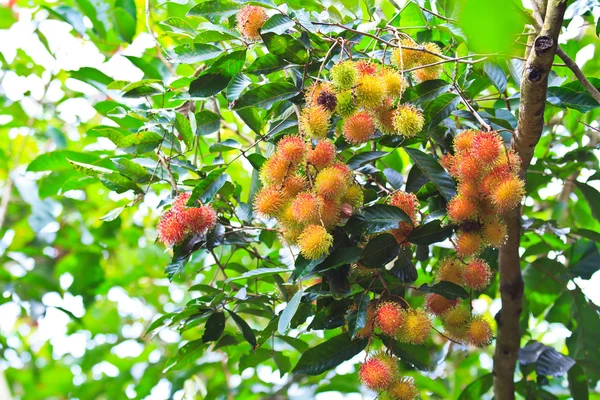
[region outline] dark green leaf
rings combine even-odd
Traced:
[[[241,148],[241,144],[235,140],[233,139],[227,139],[223,141],[218,143],[213,144],[209,147],[209,151],[212,153],[223,152],[239,149]]]
[[[488,61],[484,63],[484,72],[491,82],[501,94],[506,90],[507,82],[507,78],[502,68],[497,64],[493,62]]]
[[[353,215],[346,225],[347,229],[357,233],[372,234],[384,232],[398,227],[399,222],[403,221],[412,223],[409,217],[401,210],[397,207],[383,204],[377,204],[363,209],[362,213]]]
[[[376,151],[371,151],[360,153],[352,157],[347,163],[348,167],[355,170],[366,164],[370,162],[381,158],[389,154],[388,152]]]
[[[188,118],[182,114],[176,113],[175,129],[179,132],[187,148],[188,149],[192,149],[194,140],[194,134],[191,127],[190,122]]]
[[[426,131],[431,129],[437,126],[453,112],[457,107],[460,101],[460,97],[458,95],[450,93],[444,93],[427,103],[423,111],[423,114],[426,122],[423,130]]]
[[[381,337],[382,341],[389,350],[395,355],[405,362],[417,369],[424,371],[427,371],[431,362],[429,350],[425,345],[414,345],[406,343],[402,343],[393,339],[386,337]]]
[[[317,271],[322,272],[326,270],[336,268],[340,266],[345,265],[351,264],[359,260],[361,256],[362,249],[355,247],[337,247],[320,263],[318,265],[316,269]]]
[[[230,310],[226,309],[230,314],[236,324],[242,333],[245,340],[254,348],[256,347],[257,343],[256,338],[254,333],[247,323],[238,315]]]
[[[283,59],[296,64],[303,64],[307,63],[309,59],[307,50],[301,42],[290,35],[285,34],[279,35],[273,32],[261,34],[264,43],[270,53]]]
[[[226,279],[225,282],[226,283],[238,280],[255,278],[263,276],[268,276],[272,275],[292,271],[288,268],[259,268],[252,270],[248,271],[239,276]]]
[[[274,72],[283,68],[287,64],[284,60],[277,56],[270,53],[257,57],[252,64],[245,69],[246,73],[259,75],[260,74],[268,74]]]
[[[203,17],[215,24],[218,24],[225,19],[235,14],[240,7],[240,5],[234,2],[227,0],[211,0],[202,2],[193,7],[187,14],[189,16],[194,16]]]
[[[363,265],[369,268],[383,268],[391,261],[398,256],[400,247],[394,236],[388,233],[384,233],[373,238],[366,245],[362,253]]]
[[[600,221],[600,192],[593,187],[587,184],[582,182],[576,181],[576,185],[583,194],[588,203],[591,210],[592,214],[597,221]]]
[[[226,91],[226,97],[231,103],[237,100],[241,94],[252,82],[247,76],[242,73],[239,73],[233,77],[227,86]]]
[[[350,334],[344,333],[314,347],[303,353],[299,361],[292,372],[296,374],[319,375],[350,359],[363,350],[366,346],[368,341],[365,339],[360,339],[352,340]]]
[[[215,61],[211,67],[190,84],[190,95],[193,97],[208,97],[216,94],[227,87],[233,77],[240,72],[244,64],[246,53],[245,49],[224,55]]]
[[[441,281],[431,286],[427,285],[429,284],[424,284],[419,287],[420,291],[428,293],[435,293],[441,295],[450,300],[454,300],[458,298],[469,298],[469,293],[465,289],[458,285],[452,282],[446,281]]]
[[[130,43],[132,42],[136,32],[136,22],[135,13],[133,16],[128,12],[124,9],[120,7],[116,7],[114,10],[115,24],[120,37],[127,42]]]
[[[224,174],[225,168],[220,168],[210,172],[207,177],[194,187],[187,203],[188,207],[194,205],[199,198],[204,203],[205,203],[211,200],[218,190],[223,186],[227,179],[227,174]]]
[[[207,110],[202,110],[195,114],[197,127],[196,130],[196,135],[200,135],[202,136],[211,134],[219,131],[221,123],[221,119],[219,115]]]
[[[484,396],[489,390],[493,384],[493,374],[486,374],[476,379],[477,380],[471,383],[464,389],[460,395],[458,400],[478,400],[484,397]]]
[[[205,343],[216,340],[220,338],[223,333],[225,326],[225,316],[223,312],[214,312],[208,319],[205,326],[205,330],[201,340]]]
[[[364,293],[360,293],[355,296],[354,301],[355,306],[356,304],[356,309],[346,316],[348,327],[349,332],[352,338],[354,338],[357,332],[358,332],[366,326],[367,320],[367,312],[370,299],[369,295]]]
[[[589,392],[587,378],[583,369],[580,365],[577,364],[568,370],[568,376],[569,390],[574,400],[589,400]]]
[[[453,231],[452,226],[442,227],[440,220],[435,220],[417,227],[413,230],[407,240],[408,241],[415,244],[427,245],[444,241],[452,235]]]
[[[256,107],[265,109],[269,109],[273,104],[279,101],[290,99],[296,96],[301,92],[292,84],[284,82],[277,82],[275,83],[269,83],[253,88],[242,94],[238,100],[234,103],[233,110],[239,110],[248,107]]]
[[[223,50],[213,45],[198,43],[191,44],[185,44],[178,46],[173,49],[174,55],[174,60],[180,63],[189,64],[197,63],[215,58],[221,54]]]
[[[547,100],[552,104],[564,108],[571,108],[584,113],[600,107],[600,104],[585,90],[578,91],[568,87],[548,87],[548,96]]]
[[[426,101],[434,99],[448,91],[452,85],[448,82],[438,79],[423,82],[414,86],[407,88],[403,95],[403,101],[418,105],[422,104]]]
[[[271,32],[280,35],[284,33],[295,25],[294,21],[287,16],[283,14],[275,14],[267,20],[264,24],[261,29],[261,34],[265,34]]]
[[[405,148],[406,152],[419,168],[436,187],[440,192],[441,195],[448,201],[456,195],[456,187],[454,182],[452,179],[439,163],[431,156],[417,149],[411,148]]]

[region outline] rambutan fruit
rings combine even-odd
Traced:
[[[481,317],[474,317],[468,326],[466,334],[467,341],[471,344],[477,347],[484,347],[488,345],[492,340],[493,334],[492,329],[489,322]]]
[[[364,75],[359,77],[355,90],[356,100],[358,105],[367,108],[372,109],[381,106],[386,95],[386,89],[382,80],[378,77],[374,75]]]
[[[262,27],[268,18],[267,14],[264,8],[258,6],[246,5],[239,10],[236,17],[237,23],[237,29],[244,38],[250,40],[256,40],[260,39],[260,35],[259,31]]]
[[[179,218],[182,222],[190,234],[203,234],[215,225],[217,216],[215,211],[211,206],[207,205],[206,206],[196,207],[189,207],[180,212]]]
[[[480,197],[480,192],[478,182],[465,180],[459,182],[457,189],[459,195],[472,201]]]
[[[320,171],[315,178],[315,188],[318,193],[324,197],[330,199],[335,198],[339,198],[346,192],[347,186],[347,181],[344,173],[338,169],[333,167],[329,167]]]
[[[277,215],[282,210],[283,202],[283,198],[282,193],[278,190],[274,188],[270,187],[264,187],[257,193],[254,199],[254,207],[257,212],[263,216],[268,217],[273,217]]]
[[[339,161],[335,162],[331,165],[331,168],[337,169],[346,179],[348,184],[352,183],[353,176],[352,171],[348,166],[348,165],[342,162]]]
[[[381,72],[381,78],[383,81],[387,97],[393,100],[401,97],[406,86],[404,78],[400,73],[391,69],[387,68]]]
[[[293,213],[293,216],[298,223],[318,223],[323,203],[322,205],[322,199],[310,192],[304,192],[299,194],[298,194],[291,204]]]
[[[323,107],[329,111],[330,112],[334,112],[337,107],[337,97],[335,93],[325,92],[323,92],[319,94],[319,95],[316,102],[319,106]]]
[[[321,198],[322,205],[320,218],[325,228],[329,229],[334,227],[340,223],[341,204],[339,200],[335,198]]]
[[[315,166],[319,170],[331,166],[335,160],[336,154],[336,147],[331,141],[327,140],[321,140],[316,144],[315,148],[309,151],[308,158],[307,162]]]
[[[394,124],[396,131],[407,138],[411,138],[417,135],[423,128],[425,121],[421,110],[410,104],[404,104],[399,106],[395,113]]]
[[[482,237],[484,242],[496,248],[500,247],[505,243],[507,235],[507,226],[499,217],[493,217],[488,220],[484,222],[482,230]]]
[[[297,243],[300,249],[302,256],[310,260],[317,259],[327,254],[333,243],[333,238],[322,225],[311,224],[305,228],[297,239]]]
[[[389,200],[389,204],[399,208],[406,213],[413,223],[417,223],[417,216],[419,207],[419,203],[418,199],[414,193],[410,193],[400,190],[398,190],[391,194]]]
[[[168,247],[181,242],[187,237],[187,230],[185,225],[175,212],[171,210],[169,210],[162,215],[159,221],[157,228],[158,239]]]
[[[277,153],[280,157],[294,165],[301,163],[306,158],[307,152],[307,144],[301,137],[297,136],[286,136],[278,142],[277,147]]]
[[[398,49],[397,47],[392,51],[391,60],[392,64],[401,70],[410,69],[417,66],[421,64],[421,58],[422,52],[417,50],[406,49],[405,47],[414,48],[419,48],[418,44],[413,40],[409,38],[404,38],[400,41]]]
[[[362,187],[356,184],[352,184],[347,187],[346,192],[342,198],[341,201],[350,205],[355,209],[356,209],[362,206],[364,200]]]
[[[358,75],[358,71],[356,70],[352,61],[345,61],[336,64],[331,68],[330,73],[331,80],[333,84],[338,91],[343,90],[352,89],[357,83]]]
[[[495,132],[481,132],[475,136],[472,146],[472,153],[475,157],[478,160],[485,165],[496,162],[503,149],[503,142],[501,137]]]
[[[303,231],[303,227],[296,224],[290,225],[283,225],[281,231],[280,229],[280,234],[284,241],[289,244],[292,245],[297,243],[299,237]]]
[[[443,296],[435,293],[430,293],[426,298],[426,309],[436,316],[440,316],[450,309],[454,307],[460,303],[460,299],[450,300]]]
[[[470,232],[460,231],[457,236],[456,245],[456,250],[459,255],[463,257],[477,255],[481,250],[483,242],[479,233],[475,232]]]
[[[174,213],[179,213],[184,210],[185,210],[187,206],[186,205],[191,195],[191,193],[187,192],[182,192],[177,195],[172,204],[171,209]]]
[[[467,289],[478,291],[484,290],[489,286],[492,273],[488,264],[483,259],[474,258],[466,265],[462,276],[463,280],[463,286]]]
[[[330,116],[329,112],[324,107],[318,106],[304,108],[302,111],[299,122],[299,129],[302,134],[315,139],[322,139],[328,134],[330,126],[329,116]]]
[[[476,181],[481,175],[482,171],[485,166],[479,161],[474,157],[470,155],[461,155],[456,160],[458,168],[458,175],[459,179],[463,180],[472,181]]]
[[[453,146],[454,150],[457,155],[466,153],[470,151],[472,147],[474,139],[479,133],[479,131],[471,130],[464,130],[457,134],[454,139]]]
[[[521,169],[521,165],[522,161],[520,156],[512,149],[509,150],[505,152],[505,154],[508,159],[508,163],[510,170],[513,174],[517,175],[520,173]]]
[[[396,110],[392,108],[387,102],[384,102],[384,105],[375,109],[374,112],[378,129],[385,134],[398,134],[395,127],[394,122]]]
[[[469,220],[476,220],[478,213],[478,209],[477,204],[465,196],[462,193],[452,198],[447,207],[448,211],[448,217],[455,222],[461,222]]]
[[[273,185],[280,185],[287,176],[295,171],[294,165],[288,161],[276,154],[270,158],[265,162],[261,168],[260,175],[261,180],[266,186]]]
[[[292,175],[294,176],[289,176],[283,181],[281,189],[282,197],[285,202],[292,199],[298,194],[306,190],[308,185],[305,177],[300,175]]]
[[[456,157],[449,153],[447,153],[442,156],[439,161],[442,166],[448,171],[451,176],[456,177],[458,176],[458,166],[456,161]]]
[[[322,106],[331,112],[335,107],[331,109],[323,104],[319,104],[319,98],[325,94],[330,95],[335,97],[335,92],[332,84],[328,82],[323,81],[321,82],[315,82],[308,87],[306,91],[305,97],[305,101],[307,105],[311,107]]]
[[[402,377],[396,379],[382,394],[379,398],[381,400],[413,400],[417,398],[418,394],[418,390],[416,385],[413,379],[408,377]]]
[[[406,246],[410,245],[410,243],[406,242],[407,239],[414,229],[414,226],[408,222],[402,221],[398,223],[398,228],[392,229],[391,232],[398,244]]]
[[[375,125],[374,120],[369,113],[362,111],[354,114],[345,120],[342,129],[342,133],[347,141],[352,144],[359,144],[367,142],[372,137],[375,132]]]
[[[397,376],[399,371],[397,363],[397,359],[382,352],[378,352],[361,364],[358,374],[359,379],[363,385],[372,390],[379,391],[384,389],[393,383]]]
[[[343,119],[351,115],[355,112],[357,107],[354,94],[353,94],[352,90],[345,90],[337,93],[337,105],[336,110]]]
[[[506,213],[519,206],[523,196],[525,194],[524,183],[521,179],[514,175],[510,175],[505,179],[499,182],[498,186],[493,191],[491,197],[492,200],[501,213]]]
[[[400,304],[392,301],[384,301],[378,305],[375,316],[375,325],[385,335],[393,337],[398,333],[404,319],[405,313]]]
[[[496,164],[490,169],[485,172],[481,179],[480,185],[480,189],[483,194],[490,196],[494,191],[498,187],[502,181],[506,180],[510,175],[510,171],[507,164]]]
[[[438,267],[436,275],[436,281],[448,281],[460,285],[462,284],[462,276],[464,268],[463,264],[455,258],[451,257],[448,257],[441,260]]]
[[[412,72],[414,77],[417,82],[422,82],[435,79],[438,79],[443,71],[443,63],[420,68]],[[423,66],[436,63],[443,60],[439,56],[426,52],[421,52],[420,62],[419,66]],[[425,50],[441,55],[442,52],[438,45],[434,43],[425,43],[423,46]]]
[[[375,75],[377,72],[377,65],[374,63],[368,60],[360,60],[354,63],[354,68],[358,71],[359,77],[365,75]]]
[[[398,339],[403,342],[414,344],[422,344],[426,342],[430,334],[432,328],[431,321],[427,313],[422,309],[410,309],[405,311],[404,320],[398,334]]]
[[[446,332],[455,339],[462,340],[464,339],[471,320],[472,318],[470,310],[466,307],[462,306],[456,306],[446,311],[442,316],[442,322]]]

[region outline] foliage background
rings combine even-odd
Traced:
[[[178,311],[192,300],[210,303],[219,292],[204,287],[216,278],[221,288],[227,287],[214,260],[227,260],[227,275],[234,278],[249,270],[274,265],[234,246],[218,246],[213,253],[199,251],[171,283],[163,271],[172,259],[155,240],[159,208],[172,195],[165,169],[156,169],[160,181],[150,187],[147,172],[138,183],[144,193],[114,193],[98,179],[72,167],[67,159],[115,170],[119,168],[109,160],[126,158],[113,142],[92,127],[108,125],[135,131],[145,124],[163,124],[174,115],[160,110],[182,106],[199,65],[212,63],[217,54],[209,56],[179,46],[229,39],[231,22],[185,16],[194,4],[181,0],[159,2],[86,0],[55,2],[20,0],[3,2],[0,8],[0,179],[3,185],[0,219],[0,285],[0,367],[15,398],[28,399],[75,398],[264,398],[288,393],[291,398],[362,398],[354,367],[363,354],[316,378],[288,374],[303,351],[340,332],[307,330],[306,324],[292,330],[289,337],[279,335],[253,354],[233,322],[227,322],[226,338],[217,349],[204,345],[178,352],[180,346],[203,336],[205,318],[186,318],[146,336],[145,332],[157,316]],[[532,367],[519,369],[520,395],[535,398],[600,398],[594,391],[573,383],[582,375],[594,389],[600,376],[598,288],[600,196],[598,192],[598,104],[578,85],[569,69],[557,67],[551,78],[544,134],[535,154],[537,160],[529,172],[525,210],[527,228],[521,243],[527,300],[522,322],[524,341],[538,340],[578,360],[569,391],[567,379],[537,377]],[[209,124],[197,139],[197,156],[190,154],[188,160],[197,162],[204,176],[182,161],[172,167],[180,181],[204,178],[216,162],[231,163],[215,203],[221,211],[231,207],[243,211],[257,185],[252,163],[239,151],[255,143],[255,133],[244,123],[275,121],[290,104],[283,102],[269,112],[256,109],[244,117],[228,108],[231,99],[222,94],[199,101],[196,113],[220,113],[220,132]],[[374,20],[360,25],[361,31],[374,31],[382,19],[402,28],[419,41],[438,41],[448,45],[449,53],[466,54],[465,35],[472,29],[488,32],[493,21],[501,20],[494,5],[477,4],[482,15],[472,15],[461,27],[423,11],[419,5],[455,19],[453,1],[406,3],[399,19],[394,2],[325,2],[289,0],[278,7],[313,12],[310,18],[358,25],[361,18]],[[459,398],[468,384],[478,379],[484,393],[489,389],[492,347],[479,353],[435,339],[424,353],[412,353],[410,360],[429,369],[423,372],[406,366],[407,374],[415,377],[424,398]],[[525,50],[511,45],[511,57],[490,58],[491,66],[473,65],[460,81],[468,96],[482,106],[481,114],[496,127],[516,128],[519,55]],[[596,0],[570,2],[560,44],[591,79],[600,71],[597,29],[600,6]],[[259,334],[274,313],[283,309],[276,279],[236,280],[234,290],[222,290],[240,304],[237,310]],[[390,152],[376,163],[380,181],[392,188],[398,173],[406,180],[413,164],[402,148]],[[273,232],[264,230],[252,239],[257,253],[282,267],[294,265],[288,250],[281,247]],[[419,284],[431,281],[431,268],[450,246],[443,243],[431,247],[431,257],[418,260]],[[435,130],[442,135],[455,131],[458,118],[466,126],[477,124],[459,105]],[[473,303],[476,311],[492,317],[499,308],[496,284]],[[155,154],[136,149],[139,164],[151,171],[158,164]],[[271,82],[295,76],[298,67],[266,74]],[[266,51],[261,45],[249,48],[245,68]],[[259,74],[247,73],[242,85],[260,80]],[[164,148],[177,150],[178,140],[171,138]],[[143,82],[127,87],[116,81]],[[250,301],[257,292],[265,296],[256,302]],[[263,143],[260,151],[267,155],[271,148]],[[279,35],[289,26],[275,26]],[[462,398],[480,398],[467,392]],[[285,128],[294,130],[293,118]],[[199,181],[189,181],[188,191]]]

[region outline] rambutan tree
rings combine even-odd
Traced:
[[[9,385],[0,385],[0,398],[45,399],[195,398],[218,399],[353,398],[360,393],[370,399],[592,399],[600,377],[599,275],[600,205],[598,162],[600,92],[598,45],[600,2],[547,0],[491,2],[472,0],[375,1],[81,0],[58,2],[17,0],[0,5],[2,74],[0,78],[3,186],[0,208],[0,280],[4,288],[0,300],[0,368]]]

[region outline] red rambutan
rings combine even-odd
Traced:
[[[393,383],[399,371],[396,358],[382,353],[377,353],[368,359],[365,363],[361,364],[358,374],[360,380],[363,385],[372,390],[383,390]]]
[[[403,322],[404,311],[398,303],[391,301],[384,301],[378,305],[375,317],[375,325],[380,329],[383,334],[393,337],[399,330]]]
[[[316,145],[314,149],[309,151],[308,162],[313,165],[319,170],[328,167],[335,161],[336,153],[336,147],[331,141],[327,140],[320,140]]]
[[[472,259],[466,266],[462,275],[464,288],[479,291],[483,290],[489,286],[492,273],[488,264],[483,259]]]

